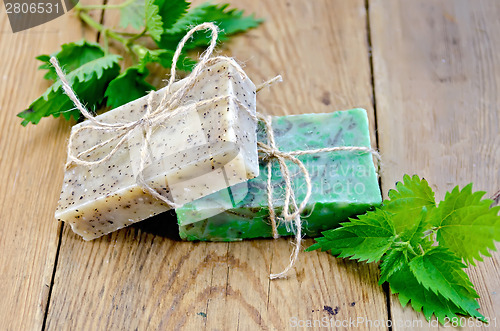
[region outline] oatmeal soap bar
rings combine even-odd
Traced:
[[[298,156],[310,173],[312,184],[312,195],[302,216],[304,235],[317,236],[322,231],[333,228],[348,218],[381,204],[382,200],[376,173],[371,154],[352,151],[337,151]],[[176,210],[181,238],[189,240],[218,241],[234,241],[246,238],[272,237],[267,200],[267,169],[265,161],[260,162],[260,175],[256,178],[189,203]],[[365,109],[352,109],[352,110],[321,114],[310,114],[273,117],[272,126],[278,149],[285,152],[315,149],[337,146],[359,146],[370,147],[368,120]],[[280,216],[284,202],[284,180],[277,161],[272,160],[272,180],[274,203],[277,216]],[[303,176],[296,165],[287,161],[290,171],[295,195],[299,204],[306,194],[306,184]],[[222,213],[216,207],[229,192],[232,197],[244,193],[244,199]],[[292,235],[291,228],[282,222],[278,228],[280,235]],[[258,131],[258,140],[267,143],[267,137],[261,124]]]
[[[155,126],[147,148],[153,157],[146,165],[143,172],[145,179],[150,186],[175,203],[181,205],[257,176],[259,171],[256,141],[257,124],[254,119],[256,103],[255,96],[255,86],[238,66],[226,60],[221,60],[202,71],[180,105],[188,109]],[[166,204],[146,193],[136,182],[141,156],[144,133],[142,128],[136,128],[129,140],[106,161],[92,167],[73,165],[66,170],[60,198],[55,217],[70,224],[74,232],[88,241],[170,209]],[[148,100],[146,96],[98,116],[101,121],[111,123],[136,121],[144,115]],[[74,141],[76,155],[108,139],[115,133],[95,130],[83,130],[78,133]],[[91,161],[100,160],[114,148],[116,141],[83,155],[84,160]],[[201,101],[224,96],[228,98],[195,107],[188,105]],[[164,88],[155,93],[153,108],[157,106],[164,94]],[[183,80],[172,85],[171,94],[180,88]],[[86,121],[74,126],[72,130],[91,125]]]

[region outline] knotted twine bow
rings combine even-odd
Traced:
[[[147,148],[154,126],[188,109],[219,101],[229,96],[218,97],[184,106],[179,106],[188,91],[194,86],[196,79],[204,68],[210,63],[223,59],[231,62],[245,78],[246,74],[233,59],[225,57],[210,57],[217,43],[218,29],[213,23],[203,23],[190,30],[184,37],[178,45],[172,61],[171,76],[167,85],[162,99],[157,108],[153,109],[153,102],[154,90],[149,94],[147,107],[144,116],[136,121],[125,123],[106,123],[99,120],[95,117],[82,105],[65,76],[55,56],[50,59],[62,84],[63,90],[73,102],[76,107],[93,125],[86,127],[80,127],[71,134],[68,144],[68,158],[67,169],[73,164],[88,166],[93,166],[106,161],[114,155],[130,136],[135,128],[141,127],[145,130],[145,134],[141,151],[141,157],[138,175],[136,179],[138,185],[144,189],[154,197],[162,201],[172,208],[181,207],[172,201],[160,194],[146,183],[142,173],[149,157]],[[370,153],[376,158],[378,169],[380,165],[380,157],[377,151],[367,147],[357,146],[351,146],[331,147],[311,150],[284,152],[277,149],[271,122],[271,117],[258,113],[255,117],[247,107],[236,99],[234,99],[255,121],[261,120],[264,124],[269,144],[258,142],[258,149],[261,154],[260,158],[267,162],[267,199],[272,230],[274,239],[279,237],[278,230],[277,218],[273,202],[272,169],[272,160],[276,160],[279,164],[281,172],[285,181],[285,197],[282,218],[285,223],[295,226],[295,241],[289,264],[281,273],[269,275],[271,279],[284,278],[294,265],[297,260],[301,245],[302,237],[302,226],[301,215],[310,199],[312,192],[312,185],[309,172],[297,156],[320,153],[342,151],[357,151],[363,153]],[[190,75],[184,79],[183,85],[169,97],[170,91],[175,80],[177,62],[185,42],[197,31],[211,29],[211,43]],[[74,153],[73,140],[79,132],[90,128],[94,130],[116,132],[115,136],[92,147],[76,155]],[[306,181],[306,195],[298,206],[290,178],[290,173],[286,161],[290,161],[298,166]],[[117,145],[104,157],[96,161],[87,161],[80,157],[119,139]],[[279,75],[255,88],[257,92],[282,80]]]
[[[330,147],[318,149],[284,152],[277,149],[272,128],[271,116],[266,116],[258,113],[258,117],[264,124],[267,135],[268,145],[258,141],[259,151],[264,155],[262,159],[267,160],[267,200],[273,236],[275,239],[279,238],[276,219],[276,214],[273,202],[272,169],[272,164],[271,160],[275,159],[279,164],[281,172],[285,181],[285,197],[282,215],[283,220],[286,224],[290,224],[295,234],[294,248],[290,257],[290,263],[282,272],[270,275],[270,279],[284,278],[288,272],[292,269],[297,260],[301,245],[302,237],[302,225],[301,214],[306,207],[312,193],[312,185],[309,172],[302,162],[296,156],[341,151],[349,151],[354,152],[369,153],[373,155],[377,162],[377,173],[379,171],[381,160],[378,152],[370,148],[362,146],[348,146]],[[306,184],[306,193],[304,199],[297,205],[294,192],[291,183],[291,176],[286,161],[290,161],[298,166],[300,171],[304,177]]]

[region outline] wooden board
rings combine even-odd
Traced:
[[[0,200],[0,302],[0,328],[7,330],[32,330],[41,328],[45,314],[59,237],[58,232],[59,226],[53,216],[60,190],[59,186],[62,181],[62,167],[65,157],[66,138],[69,132],[69,125],[62,119],[46,120],[36,126],[22,127],[20,118],[15,115],[27,108],[31,102],[40,96],[50,84],[43,81],[43,72],[37,70],[39,62],[34,59],[37,55],[55,52],[62,43],[81,39],[84,33],[78,20],[68,13],[50,22],[26,31],[13,34],[5,11],[1,9],[0,14],[0,178],[1,187]],[[93,36],[87,33],[88,38],[92,40]],[[72,25],[72,29],[65,28]]]
[[[175,220],[165,215],[91,242],[85,242],[54,220],[53,215],[59,193],[70,125],[61,119],[44,119],[38,126],[22,127],[16,115],[49,86],[36,69],[35,55],[56,51],[61,43],[78,40],[83,36],[95,41],[96,32],[84,29],[73,16],[67,15],[28,31],[12,34],[5,13],[0,11],[0,180],[2,187],[0,194],[0,326],[7,330],[196,329],[223,330],[273,330],[292,329],[295,324],[319,322],[324,318],[342,322],[363,319],[356,329],[364,330],[371,320],[374,329],[387,329],[384,325],[392,316],[395,330],[430,329],[423,316],[400,306],[396,296],[387,297],[378,283],[378,267],[336,259],[325,253],[301,253],[298,265],[287,280],[269,281],[268,274],[285,268],[291,251],[289,240],[257,240],[238,243],[188,243],[177,240]],[[226,43],[221,52],[245,63],[245,70],[257,84],[280,73],[286,82],[258,94],[259,110],[278,115],[311,112],[322,112],[359,107],[368,109],[374,147],[378,136],[384,163],[382,185],[385,193],[406,173],[417,173],[430,181],[439,198],[456,184],[475,183],[475,188],[493,193],[500,188],[499,85],[496,78],[500,76],[499,50],[500,4],[495,0],[368,0],[295,0],[263,1],[241,0],[233,4],[266,19],[263,25]],[[500,324],[500,253],[469,272],[480,296],[481,313]],[[106,24],[118,24],[116,10],[105,14]],[[164,77],[159,72],[152,80],[157,83]],[[368,27],[365,4],[370,6]],[[373,78],[370,69],[371,51],[373,55]],[[372,79],[376,90],[374,107]]]
[[[443,198],[445,192],[458,184],[462,187],[470,182],[474,182],[474,189],[487,191],[489,197],[500,188],[500,81],[500,37],[497,32],[500,28],[500,3],[494,0],[486,1],[407,0],[403,1],[371,0],[370,5],[370,14],[374,69],[376,104],[379,144],[384,162],[382,184],[385,193],[406,173],[424,176],[436,191],[438,200]],[[493,259],[488,259],[469,272],[479,294],[482,314],[500,323],[500,254],[495,253]],[[394,322],[421,321],[424,327],[429,326],[421,314],[417,314],[410,308],[402,309],[396,297],[391,295],[391,311]],[[500,324],[492,324],[491,329],[499,328]],[[396,326],[394,330],[405,329]]]
[[[158,234],[168,232],[167,220],[159,218],[147,223],[153,230],[140,225],[91,242],[84,242],[65,226],[47,323],[48,329],[194,329],[198,328],[228,330],[283,329],[300,320],[318,320],[332,317],[324,308],[338,309],[337,319],[347,320],[362,316],[374,320],[387,320],[386,296],[377,284],[377,267],[334,259],[326,253],[304,253],[288,280],[268,281],[269,272],[278,272],[287,265],[291,248],[288,240],[259,240],[236,243],[198,243],[180,242]],[[368,108],[374,128],[367,42],[365,7],[363,1],[341,1],[306,2],[300,1],[278,1],[270,3],[247,1],[238,1],[238,6],[267,19],[265,24],[227,44],[224,52],[244,62],[247,73],[257,84],[281,72],[286,82],[259,95],[260,106],[274,114],[334,111],[360,106]],[[117,23],[113,13],[106,16],[106,24]],[[332,21],[331,12],[339,17]]]

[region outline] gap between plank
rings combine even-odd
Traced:
[[[370,0],[365,0],[366,22],[368,52],[370,71],[371,82],[372,92],[372,104],[374,115],[375,143],[378,150],[379,148],[379,137],[377,116],[377,112],[376,91],[375,86],[374,67],[373,60],[372,43],[370,21]],[[385,294],[386,298],[387,320],[391,322],[388,326],[388,330],[392,331],[392,312],[391,313],[390,289],[387,283],[383,283],[382,287]],[[381,174],[382,170],[379,170],[379,186],[382,192],[382,178]]]
[[[99,22],[102,25],[104,25],[105,11],[105,9],[102,9],[101,12],[101,16]],[[100,30],[99,32],[98,30],[96,38],[96,42],[99,43],[101,34]],[[103,0],[103,5],[107,5],[108,1],[109,0]]]
[[[52,292],[55,279],[55,276],[57,267],[59,256],[62,240],[62,236],[64,228],[64,224],[61,220],[61,225],[62,226],[58,227],[59,231],[58,238],[58,244],[57,246],[53,269],[50,282],[48,295],[47,299],[47,303],[45,309],[43,321],[41,329],[41,331],[45,331],[46,327],[46,325]]]
[[[51,297],[54,285],[56,272],[61,248],[63,231],[64,229],[64,222],[61,221],[61,225],[60,230],[58,237],[58,242],[55,257],[53,269],[50,282],[49,289],[46,306],[45,307],[43,320],[41,328],[41,331],[45,331],[47,322],[49,309],[50,305]],[[104,24],[105,10],[106,9],[102,9],[100,15],[100,24]],[[100,32],[98,32],[96,36],[96,42],[99,42],[100,38]],[[103,5],[107,4],[108,0],[103,0]]]

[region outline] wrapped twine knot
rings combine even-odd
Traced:
[[[153,109],[153,102],[154,90],[149,94],[147,107],[144,116],[136,121],[125,123],[106,123],[99,120],[90,113],[81,103],[66,78],[56,58],[52,56],[51,61],[62,84],[63,90],[73,102],[76,107],[92,124],[86,127],[81,127],[71,133],[68,144],[68,162],[65,168],[70,168],[73,164],[91,167],[104,162],[111,158],[128,139],[135,128],[142,127],[145,133],[141,150],[141,157],[139,171],[136,180],[138,185],[154,197],[162,201],[173,209],[180,206],[164,196],[148,185],[144,178],[143,173],[146,163],[149,159],[148,145],[154,127],[174,116],[191,109],[231,97],[227,95],[184,105],[180,105],[186,95],[194,85],[197,78],[205,67],[222,59],[231,62],[244,78],[246,74],[233,59],[221,56],[211,57],[217,42],[218,28],[212,23],[203,23],[193,28],[186,34],[178,45],[172,61],[171,75],[160,103],[157,107]],[[277,160],[285,182],[285,199],[281,217],[286,224],[290,224],[295,234],[295,241],[289,264],[282,272],[270,275],[270,279],[284,278],[297,261],[301,246],[302,236],[302,224],[301,215],[310,199],[312,192],[312,185],[309,172],[302,162],[297,157],[301,155],[341,151],[350,151],[373,154],[380,169],[380,157],[378,152],[368,147],[352,146],[331,147],[311,150],[284,152],[279,150],[276,145],[270,116],[260,114],[254,115],[250,109],[233,97],[233,101],[237,103],[256,121],[260,120],[264,125],[267,136],[267,144],[258,141],[259,158],[266,162],[267,172],[267,200],[271,225],[274,238],[279,238],[277,218],[273,200],[272,171],[272,161]],[[184,79],[180,88],[171,94],[171,90],[176,74],[176,63],[185,44],[192,35],[198,30],[211,30],[211,43],[190,75]],[[73,141],[78,133],[84,130],[91,130],[115,132],[114,136],[76,155]],[[292,185],[290,172],[286,161],[296,164],[305,179],[306,185],[306,195],[301,202],[297,203]],[[89,153],[110,143],[115,140],[119,141],[106,156],[96,161],[86,161],[80,157]],[[279,75],[260,85],[256,88],[256,92],[283,80]]]
[[[267,200],[269,211],[269,215],[274,239],[279,238],[278,229],[277,218],[273,201],[272,170],[272,161],[276,160],[278,163],[285,182],[285,195],[284,204],[282,212],[282,218],[285,223],[291,225],[295,235],[294,247],[290,259],[290,263],[282,272],[270,275],[270,279],[284,278],[288,272],[292,269],[298,258],[301,246],[302,236],[302,224],[301,215],[310,199],[312,192],[312,185],[309,172],[302,162],[296,156],[312,154],[341,151],[350,151],[373,154],[377,162],[377,174],[380,167],[380,156],[378,152],[368,147],[360,146],[348,146],[330,147],[318,149],[295,151],[285,152],[281,151],[277,148],[272,127],[272,117],[258,114],[258,118],[263,122],[266,130],[268,145],[258,141],[259,152],[263,153],[262,159],[267,162]],[[306,192],[305,196],[298,206],[291,182],[291,176],[286,161],[290,161],[298,166],[300,171],[304,177],[306,184]]]

